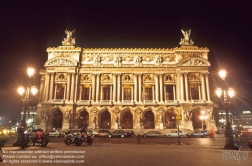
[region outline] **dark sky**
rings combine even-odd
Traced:
[[[1,71],[0,76],[0,115],[3,120],[15,119],[20,109],[20,98],[15,91],[26,75],[26,67],[31,66],[37,70],[37,81],[38,79],[38,71],[42,69],[47,58],[46,48],[60,46],[62,41],[66,34],[64,33],[65,29],[71,30],[76,29],[74,36],[76,39],[76,46],[88,48],[168,48],[179,47],[180,38],[182,37],[181,29],[187,30],[191,29],[191,36],[196,46],[210,48],[209,59],[211,63],[211,68],[210,70],[213,80],[217,79],[217,71],[221,68],[225,68],[228,72],[228,80],[229,86],[234,88],[236,92],[236,97],[233,102],[232,111],[236,114],[244,110],[252,110],[251,90],[252,80],[251,59],[252,53],[251,48],[252,30],[252,11],[250,8],[250,0],[244,0],[242,3],[236,0],[223,1],[205,0],[182,1],[170,2],[167,0],[162,1],[140,0],[127,1],[121,0],[114,1],[104,0],[73,0],[65,1],[43,0],[29,1],[25,0],[19,1],[8,0],[0,3],[0,67]]]

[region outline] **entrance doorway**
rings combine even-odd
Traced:
[[[55,110],[53,113],[52,118],[52,122],[53,128],[62,128],[63,116],[63,114],[61,110]]]
[[[100,124],[100,128],[105,129],[110,129],[111,127],[111,115],[109,111],[107,110],[106,110],[101,113]]]
[[[121,123],[122,129],[133,129],[133,116],[131,112],[129,111],[131,110],[126,110],[122,112],[122,116]]]
[[[155,128],[154,119],[154,113],[150,110],[146,111],[144,114],[143,125],[144,129],[154,129]]]

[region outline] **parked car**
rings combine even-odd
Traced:
[[[1,129],[0,131],[0,147],[3,147],[4,146],[6,142],[8,142],[10,138],[9,138],[8,134],[4,134],[4,133]]]
[[[234,133],[234,137],[241,137],[242,136],[242,132],[239,130],[235,130],[233,131]]]
[[[110,133],[110,131],[108,130],[99,130],[98,132],[98,136],[104,137],[108,137]]]
[[[207,137],[208,135],[209,134],[205,131],[194,131],[196,132],[189,133],[188,132],[187,137]]]
[[[65,130],[64,132],[64,136],[65,135],[71,134],[76,135],[80,133],[80,129],[68,129],[70,130]]]
[[[166,132],[165,137],[178,137],[178,130],[175,130],[169,133],[167,133]],[[184,132],[180,130],[179,133],[179,135],[180,137],[184,137]]]
[[[123,130],[116,130],[108,134],[108,137],[125,137],[126,136],[126,132]]]
[[[162,133],[158,131],[148,131],[147,133],[143,134],[143,137],[161,137],[162,135]]]
[[[92,137],[97,137],[98,136],[98,132],[92,129],[88,129],[87,131],[86,129],[87,133],[90,133],[94,136]]]
[[[50,136],[58,137],[59,136],[59,132],[56,130],[52,130],[48,131],[49,135]]]
[[[134,131],[130,130],[127,130],[125,131],[126,133],[125,137],[134,137],[135,135]]]

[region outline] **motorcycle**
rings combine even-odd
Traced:
[[[33,145],[34,147],[35,143],[41,144],[42,147],[48,146],[46,145],[49,143],[50,139],[49,138],[49,134],[47,133],[40,133],[42,134],[38,137],[36,134],[33,138]]]
[[[66,145],[75,144],[76,146],[80,146],[81,144],[85,143],[85,145],[92,145],[93,141],[93,135],[90,133],[80,133],[76,135],[70,134],[64,136],[64,142]]]
[[[28,130],[27,129],[24,133],[24,144],[25,146],[29,146],[32,145],[33,141],[33,137],[30,131]]]

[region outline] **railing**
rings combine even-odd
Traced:
[[[80,100],[76,103],[79,105],[90,105],[91,103],[91,101],[89,100]]]
[[[103,105],[112,105],[114,103],[110,100],[100,100],[100,104]]]

